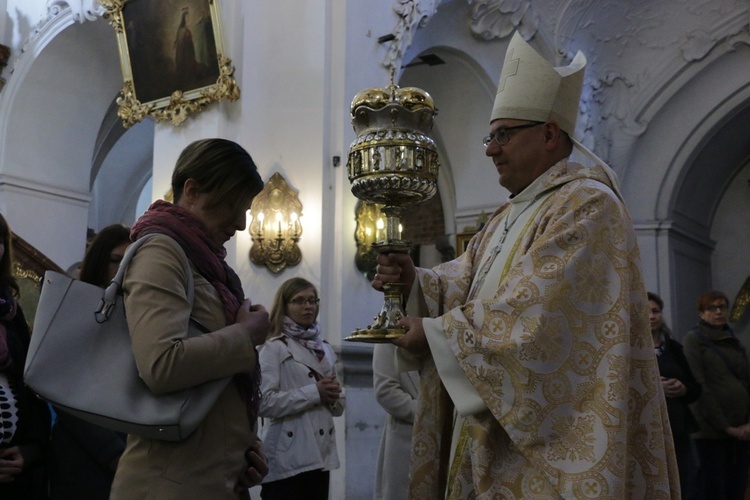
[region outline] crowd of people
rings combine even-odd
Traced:
[[[407,253],[380,254],[372,287],[381,291],[385,282],[402,283],[408,315],[398,322],[406,335],[373,350],[374,395],[387,414],[378,460],[375,499],[539,498],[745,498],[750,434],[750,367],[744,346],[727,323],[729,300],[723,292],[709,291],[697,300],[698,324],[678,340],[663,321],[664,300],[644,288],[633,226],[612,170],[573,138],[587,58],[579,52],[568,67],[554,68],[516,33],[509,46],[483,145],[511,199],[494,212],[460,257],[429,270],[416,267]],[[343,415],[345,402],[336,355],[318,324],[320,295],[315,283],[296,276],[278,288],[270,313],[246,296],[239,277],[226,261],[225,243],[246,225],[246,212],[264,184],[252,159],[240,145],[222,138],[193,141],[180,154],[172,175],[173,202],[158,200],[129,228],[116,225],[103,229],[87,250],[79,278],[99,286],[109,282],[130,242],[156,233],[134,254],[122,286],[134,357],[143,382],[156,394],[186,389],[220,378],[232,379],[195,432],[178,442],[121,434],[83,422],[40,401],[23,382],[22,371],[31,333],[17,300],[19,289],[11,271],[10,227],[0,216],[0,498],[26,499],[59,498],[166,499],[249,498],[248,488],[259,485],[262,499],[329,498],[330,471],[339,467],[334,417]],[[191,318],[208,329],[202,336],[184,337]]]

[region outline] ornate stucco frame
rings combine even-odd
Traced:
[[[144,102],[139,98],[139,94],[147,95],[151,89],[139,88],[134,79],[133,61],[145,60],[153,47],[141,45],[143,54],[139,53],[135,44],[138,16],[127,12],[127,5],[136,2],[160,2],[160,0],[99,0],[105,11],[104,16],[116,32],[124,84],[120,95],[117,99],[119,117],[127,128],[149,116],[158,121],[170,121],[176,126],[183,122],[190,114],[198,112],[211,103],[227,99],[233,102],[239,98],[240,92],[233,75],[234,69],[229,58],[225,56],[219,17],[218,0],[185,0],[186,6],[197,5],[209,11],[213,36],[212,41],[216,49],[217,65],[213,68],[213,57],[209,62],[207,70],[212,71],[208,76],[217,75],[216,81],[198,85],[184,85],[190,88],[174,88]],[[156,76],[141,69],[141,74],[152,78]],[[140,36],[141,40],[153,34],[145,32],[146,36]],[[173,12],[175,18],[179,16],[180,12]],[[177,77],[173,74],[166,74],[173,79]],[[133,38],[129,44],[129,34]],[[146,39],[146,44],[154,40]],[[155,69],[153,62],[150,68]]]

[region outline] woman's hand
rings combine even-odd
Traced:
[[[268,313],[264,306],[259,304],[253,305],[249,299],[246,299],[238,310],[236,317],[236,323],[241,323],[247,328],[254,346],[257,346],[264,343],[266,339],[271,326]]]
[[[260,445],[256,444],[248,448],[245,453],[245,458],[248,466],[242,472],[235,488],[236,493],[260,484],[269,471],[267,459]]]
[[[341,389],[340,385],[336,379],[336,374],[321,378],[316,383],[320,397],[322,403],[333,404],[339,399],[341,393]]]
[[[668,378],[662,377],[661,381],[662,383],[664,393],[666,397],[673,398],[684,396],[687,392],[687,387],[679,380],[675,378]]]
[[[727,427],[725,430],[727,434],[736,439],[744,441],[750,441],[750,423],[737,427]]]
[[[17,446],[4,449],[0,449],[0,482],[10,482],[14,480],[16,476],[22,472],[24,464],[24,459]]]

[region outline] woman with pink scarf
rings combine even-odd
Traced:
[[[225,139],[216,138],[196,141],[188,145],[179,156],[172,177],[173,202],[155,201],[131,228],[131,241],[154,234],[134,255],[123,280],[124,303],[135,359],[141,379],[156,395],[184,390],[212,380],[227,378],[232,379],[196,430],[180,442],[164,441],[129,435],[113,483],[110,500],[199,500],[210,499],[234,500],[249,499],[248,488],[260,482],[267,469],[256,433],[257,413],[260,396],[260,375],[256,347],[265,340],[270,324],[266,308],[245,298],[241,280],[226,262],[225,244],[246,225],[246,213],[263,184],[252,158],[240,145]],[[187,338],[188,324],[192,319],[208,330],[204,334]],[[191,304],[188,273],[192,275],[194,297]]]
[[[263,376],[261,387],[262,394],[259,415],[265,419],[261,434],[266,452],[270,472],[263,481],[260,497],[264,500],[285,499],[324,500],[328,498],[330,471],[339,468],[333,417],[343,415],[344,400],[336,374],[337,358],[331,346],[322,339],[317,319],[320,299],[314,285],[303,278],[293,278],[283,283],[277,292],[271,312],[272,333],[259,353],[261,369]]]

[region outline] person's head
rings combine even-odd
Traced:
[[[12,253],[11,230],[9,225],[3,215],[0,213],[0,285],[9,285],[16,295],[19,291],[18,284],[12,274],[12,263],[13,257]]]
[[[663,313],[663,300],[656,294],[648,291],[649,315],[649,320],[652,333],[659,332],[663,325],[664,325],[662,311]]]
[[[130,244],[130,230],[121,224],[115,224],[103,228],[90,243],[80,269],[79,280],[99,286],[105,286],[109,284],[116,273],[127,248]]]
[[[553,67],[527,43],[518,32],[513,37],[508,47],[490,120],[490,135],[485,138],[486,155],[491,157],[500,175],[500,184],[514,194],[518,194],[557,162],[570,155],[573,145],[571,139],[575,129],[586,61],[585,57],[580,51],[568,67]]]
[[[696,305],[700,318],[707,323],[713,326],[720,327],[724,326],[727,322],[728,314],[729,301],[726,295],[722,292],[714,290],[702,294],[697,300]]]
[[[317,318],[319,307],[319,299],[316,287],[306,279],[296,277],[285,281],[279,288],[276,293],[270,315],[270,320],[272,324],[272,336],[280,335],[283,328],[283,317],[286,316],[299,325],[305,327],[311,326]]]
[[[174,203],[190,211],[206,225],[209,235],[217,244],[222,245],[234,235],[235,231],[245,229],[246,213],[250,208],[252,200],[263,188],[263,182],[251,157],[244,148],[230,140],[214,138],[195,141],[184,149],[177,160],[172,177],[172,187],[174,198]]]

